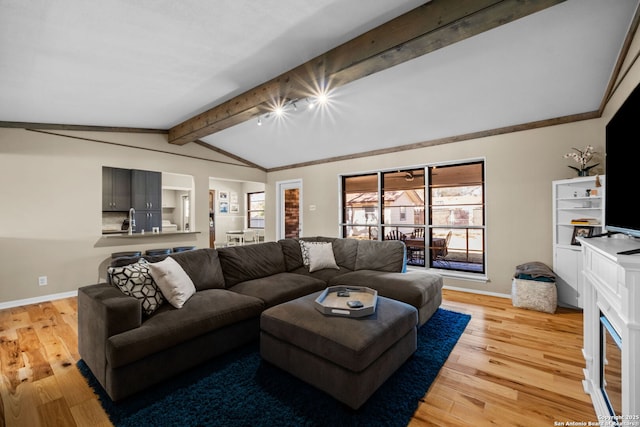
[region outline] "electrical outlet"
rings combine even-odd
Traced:
[[[38,278],[38,282],[39,286],[45,286],[49,283],[48,282],[47,276],[41,276]]]

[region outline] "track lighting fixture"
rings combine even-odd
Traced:
[[[327,104],[329,100],[329,98],[326,92],[322,92],[317,95],[304,98],[287,99],[274,107],[272,111],[260,116],[259,116],[257,125],[262,127],[263,121],[262,119],[269,119],[272,114],[276,117],[283,117],[290,112],[299,112],[298,103],[302,102],[306,102],[307,107],[305,109],[309,110],[314,109],[316,105],[323,106]]]

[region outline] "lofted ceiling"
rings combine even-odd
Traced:
[[[203,0],[109,0],[98,2],[75,0],[0,0],[0,126],[57,126],[169,130],[237,96],[425,3],[417,0],[219,0],[214,2]],[[569,0],[329,90],[328,104],[308,110],[306,98],[290,104],[281,118],[265,110],[243,122],[200,137],[198,143],[269,170],[415,145],[481,132],[596,112],[601,107],[638,5],[638,0]]]

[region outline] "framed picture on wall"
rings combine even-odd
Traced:
[[[571,241],[571,245],[575,245],[580,246],[580,244],[578,240],[577,242],[577,238],[584,237],[588,237],[592,236],[593,232],[593,227],[589,226],[575,226],[573,232],[572,240]]]
[[[229,212],[229,203],[226,201],[220,201],[219,204],[219,211],[221,214],[225,214]]]
[[[230,213],[238,213],[239,211],[239,205],[236,203],[231,203],[230,206]]]
[[[220,191],[219,190],[218,195],[219,200],[222,200],[227,201],[229,198],[229,192],[227,191]]]

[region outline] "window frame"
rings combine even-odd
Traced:
[[[481,254],[482,260],[480,271],[465,269],[461,270],[450,268],[430,267],[431,261],[425,261],[423,266],[407,265],[413,269],[433,269],[445,275],[474,280],[488,280],[486,275],[488,266],[487,231],[486,180],[486,158],[473,158],[468,159],[424,164],[415,166],[407,166],[351,173],[339,174],[339,236],[348,238],[347,232],[350,227],[358,226],[358,224],[348,222],[345,217],[347,213],[347,194],[345,190],[346,180],[353,177],[376,175],[377,179],[377,223],[366,225],[376,229],[377,233],[373,240],[385,240],[385,228],[393,225],[384,223],[384,200],[383,177],[385,173],[420,169],[424,169],[424,224],[409,224],[408,226],[417,228],[424,227],[425,232],[424,238],[426,244],[431,245],[432,234],[431,230],[435,228],[443,228],[443,226],[432,223],[431,187],[429,182],[430,172],[433,168],[448,166],[462,166],[477,163],[481,164],[481,181],[482,195],[480,204],[482,211],[482,225],[470,225],[466,227],[482,230]]]
[[[263,205],[266,201],[265,191],[257,191],[255,192],[248,192],[246,198],[247,203],[246,205],[247,225],[247,229],[251,229],[264,230],[264,225],[261,227],[251,227],[251,214],[255,212],[262,212],[263,222],[264,220],[265,208],[264,204],[262,209],[251,209],[251,196],[258,194],[263,194]]]

